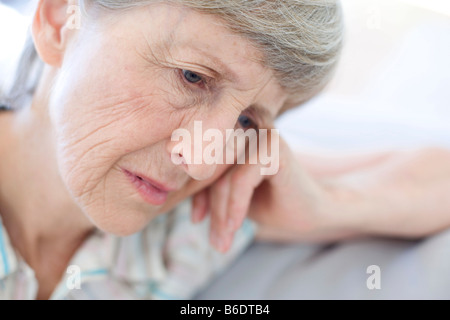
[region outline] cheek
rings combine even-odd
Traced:
[[[170,126],[164,114],[160,112],[160,108],[152,106],[141,98],[128,100],[122,103],[116,102],[113,106],[98,108],[96,104],[86,105],[89,110],[83,110],[80,103],[75,102],[65,106],[66,109],[56,125],[58,129],[58,152],[62,169],[69,179],[76,181],[83,177],[90,181],[79,181],[89,188],[87,184],[97,181],[122,157],[141,149],[148,148],[160,141],[170,137]]]
[[[152,216],[146,206],[140,206],[140,202],[118,170],[118,164],[123,158],[142,166],[142,154],[147,153],[152,162],[153,171],[158,165],[156,152],[161,153],[161,142],[170,139],[174,127],[178,125],[177,116],[170,112],[161,96],[148,93],[135,95],[131,89],[128,94],[114,95],[105,95],[103,99],[92,99],[96,96],[102,97],[101,90],[86,88],[90,93],[85,95],[68,94],[64,104],[60,104],[54,124],[57,135],[57,151],[58,163],[62,179],[78,204],[97,226],[106,231],[121,235],[131,234],[147,223]]]
[[[160,141],[169,139],[174,129],[178,124],[177,116],[168,107],[163,95],[157,93],[157,84],[147,84],[145,91],[135,84],[139,82],[131,77],[117,81],[107,80],[113,78],[105,75],[96,79],[72,81],[69,86],[60,89],[60,93],[57,98],[53,100],[51,113],[57,137],[58,158],[62,175],[68,186],[78,196],[94,188],[121,157],[139,150],[150,147]],[[70,79],[77,79],[76,75]]]

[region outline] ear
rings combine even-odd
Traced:
[[[32,33],[36,49],[41,58],[45,63],[56,67],[60,67],[62,63],[69,35],[69,31],[65,26],[69,16],[67,12],[68,6],[67,0],[40,0],[37,7],[33,21],[32,28]]]

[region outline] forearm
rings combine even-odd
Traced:
[[[297,154],[296,162],[300,171],[305,173],[298,176],[292,171],[293,176],[300,179],[299,186],[293,186],[295,197],[285,199],[270,210],[264,207],[258,209],[263,212],[252,215],[258,223],[257,240],[264,240],[290,242],[332,242],[344,239],[374,235],[410,238],[417,238],[431,234],[450,227],[450,150],[428,148],[414,151],[395,151],[372,154],[332,157]],[[290,192],[291,184],[285,191]]]
[[[421,149],[421,150],[390,153],[373,156],[374,161],[370,161],[365,165],[358,165],[352,170],[348,168],[338,175],[322,175],[320,179],[328,186],[332,193],[330,204],[328,209],[331,219],[335,219],[335,224],[345,226],[356,233],[408,237],[421,237],[441,230],[450,227],[450,151],[442,149]]]

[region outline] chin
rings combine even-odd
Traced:
[[[120,237],[124,237],[132,235],[140,231],[146,227],[148,223],[152,221],[154,217],[148,214],[141,211],[130,211],[123,211],[120,213],[104,213],[100,215],[87,215],[90,219],[97,228],[106,233],[115,235]]]

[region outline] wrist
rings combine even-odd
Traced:
[[[363,233],[364,219],[365,214],[368,210],[367,203],[364,199],[364,196],[358,191],[341,184],[332,185],[328,184],[325,188],[325,196],[324,203],[320,208],[320,214],[324,228],[341,233],[347,233],[356,235],[360,235]]]

